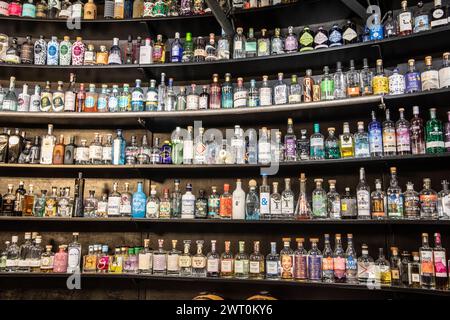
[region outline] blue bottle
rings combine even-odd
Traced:
[[[369,135],[369,139],[370,155],[373,157],[381,157],[383,154],[382,128],[382,124],[378,121],[377,122],[375,111],[372,111],[372,120],[369,124],[368,127]]]
[[[324,137],[320,132],[320,126],[317,122],[314,125],[314,133],[311,135],[310,140],[310,159],[313,160],[320,160],[324,159],[325,155],[325,150]]]
[[[125,0],[124,3],[124,19],[129,19],[133,18],[133,1],[131,0]]]
[[[50,41],[48,42],[47,47],[47,65],[58,65],[59,59],[59,45],[57,41],[57,37],[56,36],[52,36]]]
[[[144,192],[143,191],[143,186],[142,182],[138,182],[137,188],[137,192],[133,193],[132,200],[132,217],[135,218],[144,218],[146,213],[146,202],[147,198]]]
[[[384,29],[382,24],[380,18],[379,14],[375,13],[372,15],[373,19],[369,21],[373,22],[370,24],[369,29],[369,37],[370,41],[380,40],[384,39]]]
[[[222,90],[221,104],[222,108],[233,108],[233,87],[231,83],[231,76],[228,72],[225,75],[225,81],[222,85]]]
[[[115,139],[113,141],[112,160],[112,164],[115,165],[124,165],[125,163],[125,154],[126,142],[124,138],[123,139],[123,134],[121,129],[117,129],[117,135]]]
[[[342,30],[338,25],[333,25],[333,26],[329,32],[329,45],[330,49],[332,47],[342,46],[343,45],[343,41]]]
[[[166,140],[162,146],[161,149],[161,163],[164,164],[172,164],[172,146],[169,141]]]
[[[408,93],[412,93],[421,91],[422,88],[421,79],[420,73],[416,71],[415,65],[415,61],[414,59],[410,59],[409,61],[408,59],[408,71],[405,75],[405,92]]]
[[[170,53],[170,61],[173,62],[182,62],[183,51],[183,47],[181,42],[180,39],[180,34],[177,32],[176,31],[174,40],[172,43]]]

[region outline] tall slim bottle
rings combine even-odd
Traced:
[[[75,217],[83,217],[84,215],[84,194],[85,180],[81,172],[78,172],[78,177],[75,181],[74,194],[74,207],[72,211],[72,216]]]

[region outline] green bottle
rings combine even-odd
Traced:
[[[325,158],[328,159],[339,159],[340,157],[339,139],[335,136],[335,128],[330,127],[329,129],[328,127],[328,132],[329,134],[325,141]]]
[[[321,100],[333,100],[334,98],[334,82],[333,78],[329,75],[329,67],[325,65],[324,70],[324,74],[322,78],[320,83],[321,93]]]
[[[442,122],[436,118],[436,109],[431,107],[430,112],[430,119],[426,125],[426,153],[430,154],[443,153],[445,152],[444,136]]]
[[[193,47],[192,34],[189,32],[187,32],[184,44],[183,56],[182,57],[182,62],[192,62],[193,60]]]

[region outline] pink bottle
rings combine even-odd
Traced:
[[[81,37],[77,37],[76,40],[77,41],[73,43],[72,48],[72,65],[83,65],[84,60],[85,46],[83,42]]]
[[[66,251],[66,245],[59,245],[59,250],[54,256],[53,272],[56,273],[65,273],[67,272],[68,260],[68,255]]]

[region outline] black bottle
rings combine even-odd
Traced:
[[[73,136],[70,137],[70,142],[69,144],[65,146],[64,160],[64,164],[74,164],[74,158],[76,145],[75,144],[75,137]]]
[[[28,163],[33,164],[39,164],[40,162],[40,138],[39,136],[35,136],[34,141],[34,143],[31,148],[30,153],[29,160],[31,161]]]
[[[329,46],[329,44],[328,31],[326,30],[321,26],[317,31],[314,38],[314,48],[315,50],[323,48],[328,48]]]
[[[26,191],[24,187],[24,182],[22,181],[20,181],[19,186],[16,190],[15,192],[14,209],[14,216],[22,216],[23,204],[24,197],[26,193]]]
[[[7,161],[8,149],[9,135],[7,127],[6,129],[5,127],[3,133],[0,134],[0,163],[6,163]]]
[[[75,181],[74,196],[74,207],[72,212],[72,216],[75,217],[83,217],[84,215],[84,199],[83,201],[84,195],[85,180],[83,177],[81,172],[78,172],[78,177]]]
[[[358,35],[357,30],[355,24],[351,21],[349,19],[343,29],[342,36],[344,45],[345,44],[350,44],[357,43],[359,38]]]
[[[21,153],[19,157],[18,162],[20,164],[29,164],[30,162],[30,157],[32,146],[33,146],[32,142],[27,140],[24,144],[25,144],[24,148]]]
[[[23,138],[20,134],[18,129],[16,128],[14,134],[9,136],[8,143],[8,153],[7,162],[10,163],[17,163],[20,155],[23,149]]]
[[[195,218],[207,218],[208,208],[208,199],[207,199],[205,190],[201,189],[200,191],[199,189],[199,197],[196,199],[195,204]]]
[[[342,30],[339,26],[335,24],[330,30],[329,33],[329,43],[330,43],[329,47],[335,47],[342,46],[343,44]]]

